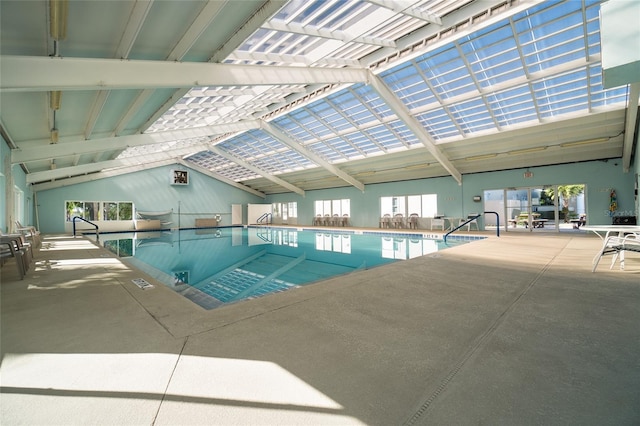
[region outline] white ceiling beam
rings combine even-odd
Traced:
[[[56,181],[37,184],[30,186],[34,192],[42,191],[84,183],[142,171],[173,164],[179,164],[227,184],[265,199],[266,195],[261,192],[229,179],[216,173],[186,162],[179,158],[174,158],[140,165],[117,168],[96,173],[89,174]]]
[[[261,128],[270,135],[318,165],[324,168],[336,176],[364,192],[365,188],[364,184],[325,160],[321,157],[294,140],[292,139],[283,132],[271,124],[265,121],[261,121]]]
[[[634,83],[629,85],[629,102],[626,111],[624,140],[623,145],[623,155],[622,160],[623,170],[625,173],[629,171],[631,163],[631,155],[633,151],[634,141],[634,136],[638,111],[640,92],[640,83]],[[637,159],[639,156],[638,152],[636,152]]]
[[[289,0],[267,0],[260,9],[255,12],[248,21],[239,28],[231,38],[212,55],[209,62],[221,62],[227,59],[228,56],[240,46],[256,31],[285,5],[287,4]]]
[[[234,187],[258,196],[264,199],[266,198],[266,194],[262,192],[249,187],[238,182],[236,182],[217,173],[190,162],[183,159],[181,159],[177,162],[185,167],[186,167],[208,176],[212,178],[220,181]]]
[[[351,83],[366,82],[368,72],[362,68],[343,68],[339,69],[280,66],[256,66],[206,63],[151,61],[75,58],[17,56],[0,56],[0,90],[9,92],[67,90],[89,90],[147,88],[182,88],[198,86],[275,85],[329,83]]]
[[[44,146],[36,146],[12,151],[12,163],[14,164],[45,160],[83,154],[124,149],[135,146],[139,146],[179,140],[194,139],[229,133],[240,132],[259,128],[260,124],[257,120],[248,120],[243,122],[215,125],[174,131],[143,134],[65,143],[51,144]]]
[[[226,4],[227,3],[222,1],[210,0],[201,11],[182,37],[169,54],[166,59],[168,61],[180,61]],[[155,89],[146,89],[137,95],[136,99],[122,116],[116,126],[115,135],[120,135],[145,102],[150,98]],[[144,131],[148,129],[150,125],[180,98],[184,95],[187,89],[184,88],[175,92],[169,99],[139,130]]]
[[[438,25],[442,25],[442,21],[440,17],[434,13],[427,10],[421,10],[418,8],[406,5],[406,1],[404,4],[391,0],[367,0],[367,2],[389,9],[397,13],[400,13]]]
[[[268,180],[304,197],[306,192],[304,190],[281,179],[241,159],[214,145],[210,145],[208,150],[222,157],[258,174]]]
[[[111,91],[101,90],[96,93],[93,104],[91,108],[89,116],[85,125],[84,135],[85,139],[90,139],[98,119],[103,109],[110,92]]]
[[[149,153],[121,158],[113,160],[99,161],[87,164],[58,168],[57,169],[31,173],[26,176],[27,183],[34,183],[71,177],[84,174],[97,172],[106,169],[129,166],[135,166],[150,161],[152,162],[157,161],[180,158],[192,155],[202,151],[209,150],[209,146],[206,143],[166,150],[156,151],[150,154]]]
[[[36,192],[59,188],[108,178],[140,171],[146,170],[177,163],[177,160],[173,159],[152,163],[148,163],[143,165],[133,166],[104,171],[102,172],[73,177],[71,178],[31,185],[31,189]]]
[[[416,136],[422,143],[436,160],[445,168],[460,185],[462,184],[462,175],[453,164],[446,156],[436,145],[434,140],[408,109],[383,82],[379,77],[372,74],[369,82],[372,86],[395,114]]]
[[[31,173],[26,176],[26,182],[29,184],[73,177],[75,176],[98,172],[104,169],[120,167],[126,165],[120,160],[112,160],[110,161],[106,161],[60,168],[44,171]]]
[[[214,19],[226,5],[227,1],[213,0],[209,0],[208,2],[200,12],[179,41],[168,56],[166,61],[178,61],[182,60],[184,56],[191,48],[195,42],[199,39],[202,34],[211,24]]]
[[[149,0],[143,1],[139,0],[134,3],[133,8],[131,12],[121,39],[115,54],[114,58],[124,59],[128,58],[129,54],[138,35],[153,4],[154,0]],[[110,92],[105,90],[100,90],[96,96],[89,117],[85,126],[85,139],[90,139],[94,128],[100,114],[103,109]]]
[[[382,47],[396,48],[394,40],[385,39],[374,37],[368,37],[354,36],[344,31],[335,30],[331,30],[311,25],[305,25],[301,23],[292,22],[288,23],[281,20],[272,20],[263,24],[262,28],[271,30],[291,33],[339,41],[347,43],[354,42]]]
[[[134,4],[119,44],[114,57],[123,59],[127,58],[139,33],[154,2],[154,0],[137,0]]]

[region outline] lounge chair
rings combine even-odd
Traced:
[[[594,260],[594,265],[592,271],[594,273],[603,255],[613,254],[613,256],[611,264],[609,269],[612,269],[617,259],[620,258],[620,269],[624,269],[624,255],[626,251],[635,252],[640,253],[640,234],[637,234],[629,234],[625,236],[611,236],[606,239],[600,252]]]
[[[3,234],[0,238],[0,256],[3,265],[6,259],[11,257],[15,258],[20,278],[23,279],[30,265],[33,252],[31,246],[25,243],[23,235],[18,234]]]
[[[21,224],[19,220],[15,221],[16,226],[16,230],[27,238],[30,239],[33,244],[36,248],[41,246],[41,241],[40,232],[33,226],[25,226]]]

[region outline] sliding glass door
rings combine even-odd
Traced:
[[[484,191],[484,205],[485,211],[494,211],[499,214],[501,228],[507,231],[524,232],[541,232],[576,231],[586,224],[585,197],[585,184],[569,184],[567,185],[550,185],[502,189]],[[486,224],[489,228],[496,225],[495,220],[487,215]]]

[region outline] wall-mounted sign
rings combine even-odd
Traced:
[[[171,185],[188,185],[189,183],[189,178],[188,171],[184,170],[171,170],[170,181]]]

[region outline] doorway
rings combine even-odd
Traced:
[[[552,186],[544,186],[542,187],[526,187],[505,189],[505,206],[507,221],[506,226],[508,231],[520,231],[539,232],[551,230],[557,230],[557,210],[554,199],[549,196]]]
[[[484,191],[484,211],[494,211],[498,213],[500,222],[500,227],[507,232],[554,232],[579,230],[582,225],[586,224],[585,184],[563,184],[561,185],[548,185],[525,187],[515,187]],[[495,218],[488,215],[485,219],[485,227],[489,229],[498,225]]]

